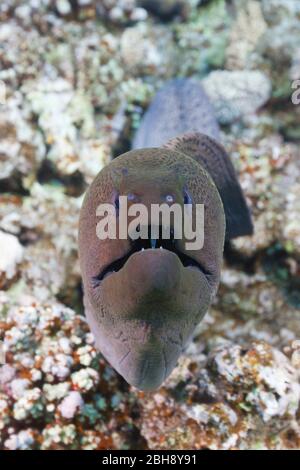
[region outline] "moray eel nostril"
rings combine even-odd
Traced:
[[[135,149],[115,159],[97,175],[87,192],[81,209],[79,227],[79,256],[84,288],[84,303],[87,320],[95,338],[96,345],[111,364],[129,383],[142,390],[153,390],[159,387],[175,366],[180,355],[192,336],[195,328],[207,311],[218,288],[225,239],[252,233],[251,217],[232,165],[226,151],[218,141],[219,131],[212,110],[202,89],[195,82],[188,80],[175,80],[166,85],[153,102],[146,114],[134,141]],[[137,238],[121,237],[102,239],[98,238],[96,229],[99,218],[97,210],[100,204],[112,203],[117,213],[117,226],[121,224],[120,198],[124,194],[129,206],[135,203],[141,203],[149,209],[153,204],[164,203],[170,206],[175,202],[188,205],[193,223],[195,222],[195,208],[197,204],[204,204],[204,245],[200,248],[187,248],[185,236],[176,238],[174,225],[169,223],[170,237],[164,238],[160,224],[155,235],[151,231],[153,220],[147,226],[140,224]]]

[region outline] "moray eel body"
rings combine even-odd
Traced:
[[[202,87],[195,80],[179,78],[169,81],[158,91],[144,116],[140,126],[133,140],[132,149],[154,147],[161,147],[171,139],[179,136],[185,133],[200,132],[220,142],[220,131],[214,113],[213,108],[209,100]]]
[[[180,86],[174,89],[174,81],[169,83],[172,99],[167,107],[161,106],[159,116],[154,108],[155,118],[151,118],[151,106],[135,139],[135,146],[141,145],[148,148],[135,149],[115,159],[99,173],[86,193],[80,216],[79,231],[79,251],[84,290],[84,302],[87,319],[95,338],[97,346],[110,363],[129,383],[142,390],[152,390],[158,388],[174,368],[180,355],[189,341],[195,328],[206,312],[218,288],[226,229],[227,238],[252,231],[250,215],[228,156],[223,148],[212,136],[219,137],[218,128],[208,101],[200,87],[197,103],[200,109],[195,111],[193,125],[208,135],[195,132],[176,137],[185,132],[186,120],[190,131],[190,105],[183,104],[183,111],[179,113],[180,103],[187,99],[189,85],[194,98],[197,94],[194,82],[188,80],[175,82]],[[96,228],[99,218],[96,214],[99,203],[111,203],[117,208],[119,195],[127,196],[128,207],[135,203],[142,203],[150,210],[152,204],[161,204],[171,200],[183,207],[187,199],[194,209],[196,204],[204,204],[204,247],[200,250],[186,250],[185,239],[166,241],[158,238],[153,246],[152,240],[111,239],[101,240],[97,237]],[[169,93],[167,84],[164,93]]]

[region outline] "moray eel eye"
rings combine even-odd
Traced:
[[[165,196],[165,198],[166,202],[171,204],[172,203],[174,202],[174,197],[171,195],[169,194]]]
[[[135,201],[137,198],[135,194],[133,193],[128,193],[127,197],[128,201]]]

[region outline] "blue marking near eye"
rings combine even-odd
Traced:
[[[192,199],[188,191],[186,190],[185,189],[183,193],[184,195],[184,204],[192,204]]]
[[[129,201],[134,201],[136,199],[136,195],[132,193],[128,193],[127,198]]]
[[[114,204],[118,215],[119,209],[119,195],[117,195],[115,199]]]

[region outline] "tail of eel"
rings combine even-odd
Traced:
[[[145,114],[133,142],[133,148],[165,147],[176,150],[196,160],[211,176],[220,194],[223,204],[226,221],[226,240],[242,236],[253,234],[253,227],[250,212],[245,199],[232,163],[225,149],[220,142],[220,130],[211,104],[201,85],[192,79],[175,79],[166,83],[164,87],[157,93]]]

